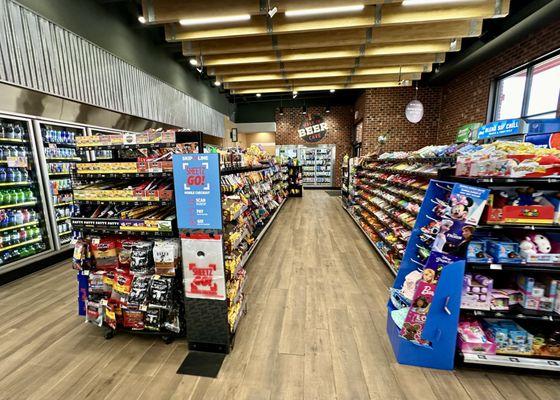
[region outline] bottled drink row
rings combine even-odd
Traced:
[[[45,155],[47,159],[54,158],[62,158],[73,159],[78,157],[76,150],[77,149],[71,148],[46,147],[44,150],[45,150]]]
[[[28,154],[27,148],[19,146],[13,146],[1,145],[0,148],[0,160],[6,160],[10,157],[22,157],[26,158]]]
[[[27,224],[38,221],[39,217],[38,213],[33,209],[20,209],[16,210],[9,209],[5,210],[0,210],[0,229]]]
[[[55,129],[52,127],[42,127],[42,133],[43,141],[49,143],[64,144],[75,145],[75,132],[68,130],[65,128],[61,128]]]
[[[37,199],[31,188],[24,188],[20,189],[0,190],[0,205],[16,205],[21,203],[25,203],[30,202],[38,200]]]
[[[17,139],[22,140],[25,136],[25,132],[23,128],[20,124],[7,122],[3,123],[0,123],[0,138],[11,139]]]

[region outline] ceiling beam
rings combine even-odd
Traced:
[[[225,16],[242,15],[240,14],[260,15],[267,12],[266,3],[258,0],[142,0],[143,14],[148,23],[164,23],[177,22],[182,19],[189,18],[202,18],[215,17],[216,15]],[[311,8],[344,6],[349,4],[347,0],[322,0],[319,5],[316,0],[283,0],[281,1],[271,1],[271,6],[277,6],[278,12],[282,13],[288,10],[307,9]],[[360,0],[353,3],[368,5],[387,3],[399,3],[403,0]]]
[[[289,88],[300,86],[318,86],[341,85],[352,83],[366,83],[389,82],[397,82],[405,80],[419,80],[421,77],[421,73],[403,74],[394,73],[396,74],[373,75],[355,76],[350,75],[337,77],[328,77],[288,80],[258,81],[252,82],[224,83],[224,88],[232,90],[284,87]]]
[[[309,60],[358,57],[362,56],[369,57],[373,56],[390,55],[419,54],[453,51],[460,51],[460,39],[456,39],[452,41],[446,39],[440,40],[372,45],[362,48],[358,46],[332,47],[318,48],[307,50],[287,50],[276,52],[245,53],[224,55],[208,56],[204,58],[204,65],[208,67],[214,66],[242,64],[288,62]]]
[[[361,13],[341,14],[317,17],[293,18],[280,14],[271,19],[262,15],[252,17],[246,22],[204,26],[194,26],[184,27],[177,23],[166,25],[166,37],[167,41],[199,40],[279,34],[359,28],[365,28],[382,25],[396,25],[420,23],[430,23],[444,21],[455,21],[495,17],[507,15],[510,0],[486,0],[481,2],[469,3],[449,3],[412,6],[404,6],[400,4],[385,4],[381,6],[367,6]]]
[[[313,71],[320,70],[350,69],[355,67],[366,68],[371,68],[400,65],[411,65],[441,63],[445,61],[445,53],[430,53],[427,54],[391,55],[368,57],[361,57],[358,65],[356,58],[313,60],[309,60],[293,62],[285,62],[283,65],[284,72]],[[279,65],[270,63],[255,63],[248,65],[228,65],[211,67],[207,68],[207,74],[214,76],[241,75],[276,72]]]
[[[294,90],[298,92],[311,91],[326,91],[332,89],[338,90],[351,89],[359,89],[378,88],[391,87],[412,86],[412,81],[402,83],[396,82],[385,82],[363,83],[357,83],[345,85],[333,85],[303,86],[299,86],[292,88],[279,87],[275,88],[246,89],[236,90],[232,90],[230,94],[246,94],[286,92],[291,92]]]
[[[284,73],[278,70],[277,72],[267,74],[237,75],[226,76],[220,77],[220,81],[224,82],[226,89],[228,83],[272,81],[286,79],[288,80],[301,79],[336,77],[344,77],[352,75],[377,75],[401,73],[402,74],[432,72],[431,64],[424,65],[398,66],[371,68],[344,69],[334,70],[320,70],[304,72]]]
[[[249,40],[238,38],[221,39],[209,41],[182,41],[183,55],[188,56],[211,55],[250,52],[258,52],[274,50],[301,49],[321,47],[328,45],[339,46],[401,42],[423,40],[446,39],[465,37],[475,37],[480,36],[482,29],[482,19],[460,21],[447,21],[428,24],[413,24],[404,29],[400,26],[382,26],[378,27],[336,30],[329,33],[333,40],[325,44],[325,34],[321,32],[313,32],[290,34],[276,36],[274,41],[268,36],[257,36]]]

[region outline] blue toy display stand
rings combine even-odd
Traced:
[[[431,347],[426,347],[402,338],[399,334],[400,330],[391,317],[391,312],[396,309],[392,302],[388,302],[387,330],[397,361],[402,364],[448,370],[453,370],[454,364],[457,332],[460,310],[462,283],[465,270],[465,261],[457,261],[445,267],[441,273],[421,337],[431,342]],[[435,204],[432,200],[438,198],[442,200],[455,184],[432,180],[428,188],[396,278],[393,287],[397,289],[401,288],[407,275],[414,270],[421,270],[421,266],[416,262],[417,246],[422,243],[420,239],[421,232],[420,228],[429,223],[432,218],[438,218],[434,211]]]

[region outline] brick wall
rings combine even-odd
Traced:
[[[328,114],[324,112],[325,107],[308,107],[308,115],[318,114],[322,116],[327,124],[327,133],[323,139],[316,144],[332,144],[336,145],[336,158],[334,168],[334,185],[338,187],[341,186],[341,171],[342,161],[345,154],[351,155],[352,143],[352,132],[354,116],[352,106],[333,106]],[[276,145],[311,145],[299,137],[298,131],[304,117],[301,113],[301,108],[285,108],[283,117],[276,113]]]
[[[437,139],[441,101],[441,89],[420,87],[418,91],[418,99],[424,104],[424,118],[417,124],[412,124],[405,118],[405,107],[415,97],[415,89],[411,87],[401,87],[397,88],[378,88],[366,90],[356,103],[356,109],[359,115],[363,115],[363,131],[362,154],[402,150],[415,150],[424,146],[435,143]],[[378,136],[388,134],[388,140],[381,148],[378,142]]]
[[[530,35],[514,46],[456,77],[443,88],[440,127],[438,137],[438,143],[450,143],[455,139],[457,130],[460,126],[472,122],[486,122],[491,83],[493,79],[540,56],[544,55],[560,47],[560,19],[555,22]]]

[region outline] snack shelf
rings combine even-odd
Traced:
[[[418,204],[422,204],[422,200],[417,199],[412,196],[405,194],[399,192],[397,188],[391,187],[390,183],[384,185],[380,183],[372,182],[368,180],[360,179],[367,184],[382,190],[384,190],[397,197],[414,202]]]
[[[260,171],[272,167],[269,165],[262,165],[258,166],[250,166],[228,167],[222,167],[221,171],[221,175],[235,174],[238,173],[249,172]]]
[[[398,174],[414,176],[422,177],[430,179],[436,179],[438,175],[435,173],[431,173],[419,171],[409,170],[403,170],[390,168],[378,167],[364,167],[365,170],[384,172],[394,174]]]
[[[54,173],[50,172],[49,175],[50,176],[69,176],[73,174],[70,172],[58,172]]]
[[[363,229],[358,219],[353,216],[349,210],[345,207],[342,208],[347,212],[350,217],[356,224],[370,243],[374,248],[376,252],[380,257],[393,275],[395,276],[397,275],[397,271],[393,265],[389,261],[386,257],[371,238],[367,232]],[[364,224],[365,223],[377,232],[378,232],[376,229],[364,220]],[[389,244],[385,239],[381,238],[385,243]],[[382,236],[378,233],[376,233],[380,236]]]
[[[560,273],[560,265],[554,264],[546,264],[524,263],[511,264],[495,263],[487,264],[489,263],[471,263],[473,262],[467,264],[469,268],[473,270],[486,271],[505,271],[524,272],[528,273],[535,272]]]
[[[239,218],[248,208],[247,204],[246,206],[245,204],[240,210],[236,212],[237,213],[228,219],[224,219],[225,224],[226,223],[230,223],[233,222]]]
[[[9,231],[23,228],[28,227],[35,226],[39,224],[39,221],[34,221],[28,223],[10,226],[2,228],[0,228],[0,232]]]
[[[33,206],[37,204],[37,201],[30,201],[32,202],[28,202],[18,203],[14,204],[0,205],[0,209],[16,208],[27,207]]]
[[[368,203],[378,208],[378,211],[381,211],[383,214],[387,215],[390,219],[399,224],[410,231],[414,228],[412,226],[405,222],[401,220],[390,212],[382,208],[378,205],[370,201],[364,197],[360,195],[357,196],[361,198]],[[374,215],[384,226],[385,224],[388,228],[389,227],[386,223],[382,222],[375,214],[371,214]]]
[[[376,177],[369,175],[366,173],[361,173],[358,177],[358,178],[363,179],[363,178],[376,181],[380,183],[383,183],[397,187],[399,187],[405,189],[416,190],[425,192],[426,188],[423,187],[410,185],[385,179],[379,178],[381,177]]]
[[[106,228],[94,227],[76,227],[77,230],[88,233],[93,234],[107,234],[111,235],[113,234],[117,235],[134,236],[159,237],[176,237],[178,232],[156,231],[146,231],[126,230]]]
[[[490,355],[480,354],[460,353],[463,363],[470,364],[488,365],[493,366],[532,369],[550,371],[560,371],[560,359],[540,358],[516,355]]]
[[[74,203],[91,205],[102,204],[108,204],[131,205],[169,205],[174,204],[174,200],[163,200],[157,201],[151,200],[147,201],[135,200],[111,199],[95,200],[81,200],[75,199]]]
[[[133,172],[125,173],[108,173],[104,172],[96,173],[85,173],[77,172],[75,176],[78,179],[93,179],[116,178],[121,178],[119,179],[128,178],[145,178],[168,177],[172,177],[173,175],[172,171],[167,171],[163,172],[145,172],[131,173]]]
[[[361,209],[366,211],[369,214],[373,216],[376,220],[377,221],[386,228],[393,232],[399,241],[403,242],[405,245],[407,242],[407,240],[396,235],[396,234],[392,228],[373,213],[365,207],[361,207]],[[381,231],[371,224],[365,219],[364,218],[364,223],[371,227],[372,228],[382,240],[397,252],[398,252],[398,250],[391,241],[387,240],[385,235],[381,233]]]
[[[77,144],[76,146],[78,150],[112,150],[135,149],[139,149],[148,147],[153,148],[160,148],[173,147],[178,143],[174,142],[157,142],[155,143],[146,143],[124,144],[92,145],[87,145]]]
[[[239,324],[243,317],[246,313],[247,311],[246,306],[246,302],[245,300],[243,301],[236,320],[234,324],[231,328],[231,333],[232,337],[236,332]]]
[[[132,219],[119,219],[97,218],[91,218],[73,217],[71,222],[74,228],[79,229],[83,229],[103,231],[108,231],[102,233],[107,233],[114,232],[133,235],[135,234],[139,235],[144,234],[148,235],[153,234],[170,235],[174,235],[176,231],[174,228],[174,220],[154,220]]]
[[[228,298],[228,300],[230,304],[234,304],[238,302],[241,297],[242,293],[244,293],[244,289],[246,285],[248,278],[246,277],[244,277],[233,299],[232,298],[230,302]]]
[[[502,185],[507,186],[526,186],[556,183],[560,183],[560,176],[555,176],[539,178],[525,178],[521,177],[517,178],[513,177],[478,177],[456,176],[451,177],[454,181],[475,184],[480,184],[500,186]]]
[[[378,199],[388,203],[399,209],[412,215],[413,215],[417,216],[419,212],[408,209],[397,202],[388,199],[380,196],[379,194],[372,191],[368,186],[359,184],[356,186]]]
[[[518,305],[516,305],[507,310],[474,310],[462,308],[461,311],[466,315],[470,315],[479,317],[492,318],[514,319],[543,321],[560,322],[560,314],[552,312],[533,310],[526,309]]]
[[[488,229],[497,230],[512,229],[535,230],[540,230],[544,229],[549,230],[560,230],[560,225],[556,224],[486,224],[484,225],[479,225],[477,229]]]
[[[30,186],[34,184],[34,182],[28,181],[24,182],[4,182],[0,183],[0,188],[9,187],[15,187],[26,186]]]
[[[22,242],[5,247],[0,248],[0,252],[4,253],[3,252],[13,249],[23,246],[27,245],[41,242],[44,239],[40,237],[34,239],[23,242]]]

